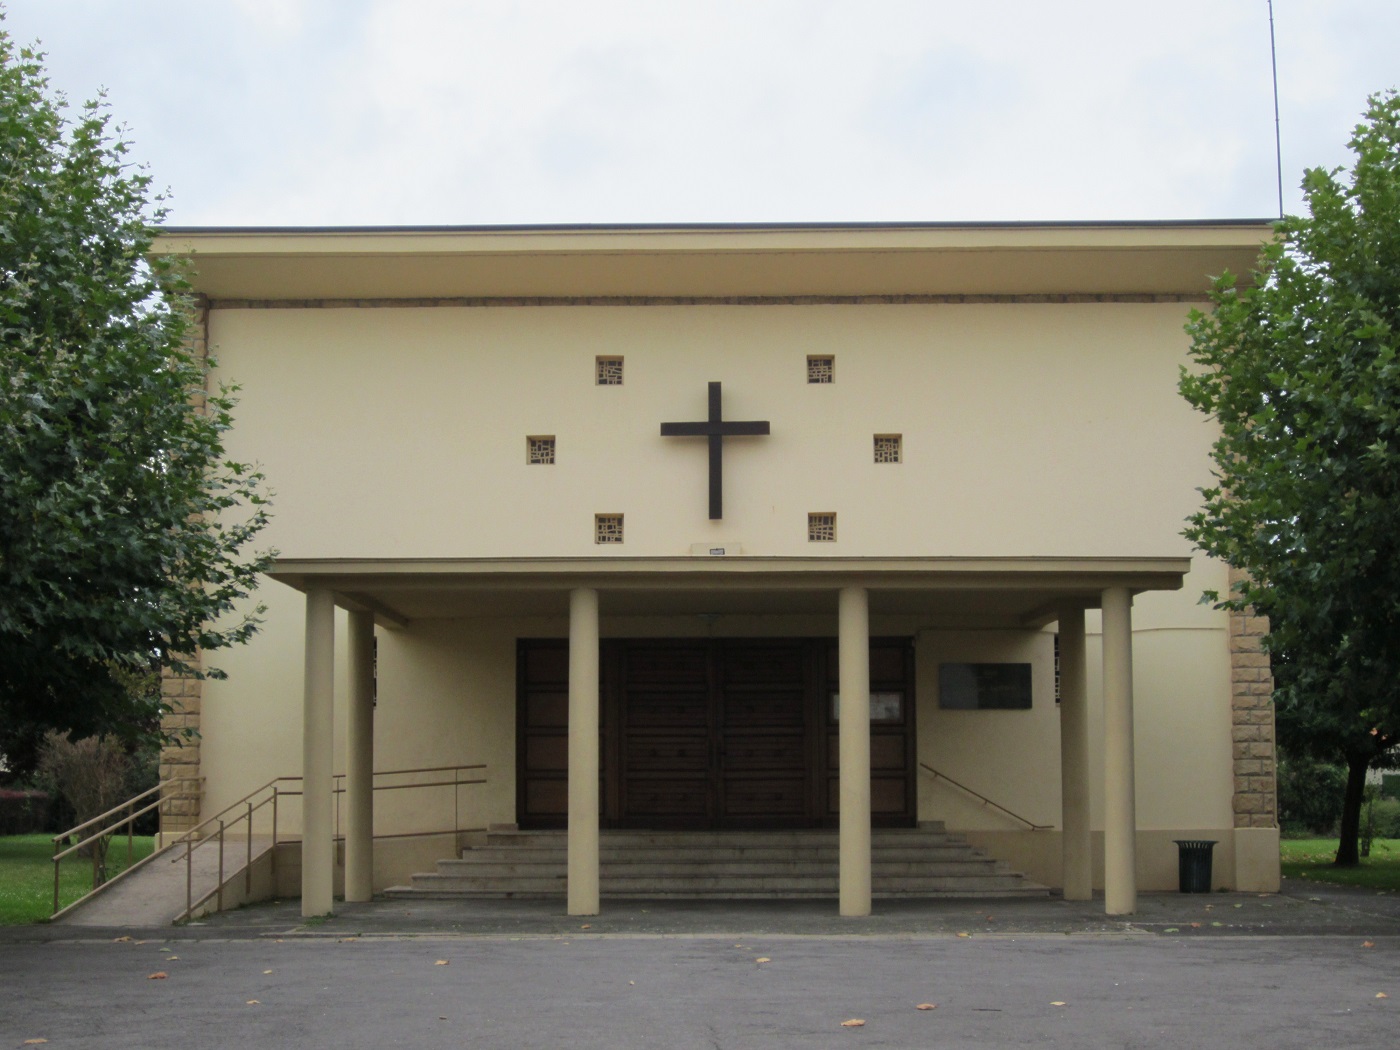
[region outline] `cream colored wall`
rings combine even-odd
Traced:
[[[921,761],[1036,823],[1059,825],[1059,712],[1053,701],[1053,651],[1050,633],[1039,631],[950,631],[909,616],[876,616],[872,633],[916,637],[918,755]],[[379,630],[379,699],[374,722],[377,770],[486,762],[488,784],[460,789],[456,819],[462,828],[515,820],[515,638],[564,636],[564,621],[469,619],[418,622],[406,630]],[[1134,635],[1138,816],[1140,828],[1230,827],[1231,757],[1224,629],[1150,627]],[[249,646],[220,655],[230,678],[206,685],[204,759],[208,790],[205,813],[214,812],[274,776],[296,774],[301,764],[303,597],[270,581],[259,593],[268,606],[264,628]],[[937,666],[940,661],[1032,661],[1034,705],[1030,711],[943,711],[937,707]],[[607,637],[762,636],[833,636],[836,630],[833,616],[728,616],[708,625],[697,617],[604,618],[603,633]],[[442,830],[454,821],[450,789],[379,792],[376,797],[377,832]],[[945,821],[952,828],[1004,831],[1016,825],[922,773],[918,778],[920,819]],[[1092,813],[1095,826],[1101,825],[1103,792],[1098,636],[1089,637]],[[337,650],[336,769],[343,769],[346,681],[344,618],[341,614]],[[1153,605],[1181,603],[1182,594],[1140,596],[1138,603],[1149,623],[1165,615]],[[284,830],[300,829],[295,803],[279,815]]]
[[[1174,392],[1185,308],[1176,304],[214,310],[211,333],[224,378],[243,385],[229,455],[261,463],[276,494],[267,541],[288,557],[677,555],[699,542],[740,540],[747,555],[1186,555],[1180,528],[1205,482],[1209,429]],[[919,758],[1038,823],[1059,824],[1058,714],[1051,698],[1050,635],[1040,632],[949,632],[950,623],[876,615],[874,632],[918,636]],[[376,715],[376,768],[488,762],[490,784],[462,791],[461,823],[470,826],[514,820],[515,637],[565,634],[563,621],[443,620],[380,633],[380,705]],[[1138,814],[1141,829],[1230,829],[1231,766],[1226,618],[1196,601],[1203,588],[1225,586],[1221,568],[1198,557],[1182,592],[1141,595],[1134,604]],[[231,678],[205,688],[202,756],[207,816],[267,779],[301,770],[303,597],[271,581],[257,595],[268,605],[265,628],[250,646],[217,657]],[[938,659],[1033,661],[1035,704],[1031,712],[942,712],[935,706]],[[705,520],[705,443],[659,437],[660,421],[702,419],[709,380],[724,381],[726,418],[771,420],[773,436],[725,443],[726,520]],[[444,820],[450,793],[380,792],[377,830],[423,829]],[[1007,824],[920,775],[920,816],[994,835]],[[718,635],[835,635],[832,617],[729,617],[710,628]],[[1102,776],[1097,615],[1088,617],[1093,819],[1101,826]],[[697,618],[605,620],[606,636],[705,634]],[[626,512],[628,543],[609,549],[592,544],[593,512]],[[903,432],[906,462],[896,467],[871,463],[873,433]],[[624,354],[628,381],[619,389],[593,385],[595,354]],[[806,511],[837,510],[840,542],[807,544]],[[557,434],[558,466],[526,467],[525,435]],[[344,614],[337,654],[336,769],[344,769]],[[829,387],[805,384],[807,354],[835,353],[837,382]]]
[[[1186,306],[1178,304],[980,304],[952,305],[705,306],[213,310],[210,335],[223,377],[243,387],[229,454],[261,463],[277,496],[267,539],[287,557],[677,555],[698,543],[737,539],[753,555],[1181,555],[1189,551],[1178,530],[1205,481],[1209,430],[1175,392]],[[661,421],[702,419],[709,380],[723,381],[725,418],[771,420],[772,436],[726,441],[724,521],[706,520],[706,443],[659,436]],[[626,513],[627,543],[601,549],[592,542],[593,514]],[[839,541],[815,546],[806,540],[807,511],[839,513]],[[876,466],[870,445],[874,433],[903,433],[906,463]],[[525,437],[556,434],[559,462],[551,468],[525,465]],[[601,353],[626,357],[625,385],[596,387],[593,360]],[[806,356],[834,353],[837,379],[830,387],[805,383]]]

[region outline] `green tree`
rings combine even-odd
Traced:
[[[151,256],[154,226],[164,213],[146,174],[127,161],[127,146],[100,98],[72,116],[62,95],[50,93],[37,52],[17,48],[0,28],[0,750],[14,773],[31,767],[44,731],[148,737],[159,730],[160,692],[129,687],[143,675],[166,668],[199,676],[219,675],[192,657],[244,641],[256,627],[256,615],[230,614],[251,591],[271,555],[245,553],[268,517],[259,473],[249,465],[228,461],[222,445],[234,403],[227,388],[206,392],[207,366],[185,346],[192,327],[187,285],[176,263]]]
[[[1221,433],[1213,449],[1216,484],[1203,490],[1204,509],[1192,517],[1184,534],[1203,549],[1251,575],[1219,604],[1236,609],[1252,605],[1271,619],[1265,646],[1275,657],[1277,720],[1281,738],[1296,753],[1342,762],[1348,769],[1337,864],[1357,864],[1357,831],[1366,770],[1400,741],[1400,101],[1393,91],[1371,97],[1364,121],[1354,130],[1352,169],[1309,169],[1302,181],[1310,215],[1282,219],[1253,282],[1240,285],[1228,274],[1215,284],[1210,313],[1194,312],[1188,325],[1195,369],[1182,371],[1181,392],[1192,405],[1217,419]]]

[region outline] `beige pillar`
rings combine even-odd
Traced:
[[[1127,588],[1108,588],[1102,594],[1104,728],[1105,746],[1105,911],[1111,915],[1132,914],[1136,909],[1135,840],[1136,833],[1134,765],[1131,596]]]
[[[334,871],[333,719],[335,608],[333,595],[325,590],[311,590],[306,594],[306,607],[303,766],[302,914],[307,917],[329,914],[333,909]]]
[[[374,629],[373,615],[367,611],[354,610],[349,613],[350,692],[347,731],[345,855],[345,901],[362,902],[371,900],[373,891],[373,729]]]
[[[1081,606],[1063,608],[1059,617],[1062,811],[1062,883],[1064,899],[1079,901],[1092,899],[1092,846],[1090,820],[1089,735],[1086,686],[1085,614]]]
[[[867,589],[860,587],[844,587],[839,594],[839,906],[840,916],[868,916],[871,912],[871,828],[869,614]]]
[[[599,630],[598,594],[595,590],[582,588],[571,591],[569,650],[567,889],[567,913],[572,916],[597,915],[600,909],[599,872]]]

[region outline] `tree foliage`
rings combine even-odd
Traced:
[[[227,389],[206,392],[207,365],[185,345],[192,329],[187,285],[176,262],[152,257],[153,230],[164,213],[145,173],[129,164],[128,147],[100,98],[71,115],[63,96],[50,93],[38,53],[18,49],[0,29],[0,490],[0,749],[13,767],[26,765],[44,729],[134,736],[154,731],[160,712],[159,692],[129,688],[143,674],[162,667],[207,676],[192,657],[244,641],[256,626],[256,617],[226,615],[251,591],[270,556],[245,553],[267,518],[261,475],[251,466],[226,460],[222,443],[235,404]]]
[[[1265,647],[1274,655],[1279,732],[1294,751],[1345,762],[1350,770],[1338,863],[1356,861],[1356,822],[1366,767],[1400,742],[1400,102],[1393,91],[1373,97],[1349,144],[1356,158],[1351,170],[1309,169],[1302,180],[1310,215],[1281,219],[1254,281],[1242,285],[1226,274],[1213,288],[1211,313],[1194,312],[1188,325],[1196,369],[1183,371],[1180,389],[1190,404],[1217,419],[1221,433],[1213,449],[1216,483],[1203,491],[1204,505],[1184,533],[1201,548],[1250,574],[1221,604],[1233,608],[1252,606],[1271,619]]]

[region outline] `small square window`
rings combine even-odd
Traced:
[[[555,461],[555,452],[556,440],[554,436],[527,436],[527,465],[553,465]]]
[[[812,384],[834,384],[834,355],[809,355],[807,359],[807,383]]]
[[[623,526],[624,520],[622,514],[595,514],[595,544],[621,544],[623,540]]]
[[[831,542],[836,540],[836,514],[832,512],[823,512],[819,513],[809,513],[809,542]]]
[[[596,360],[596,379],[597,385],[610,386],[623,384],[623,356],[598,356]]]
[[[878,464],[885,463],[902,463],[902,435],[894,434],[876,434],[874,438],[874,462]]]

